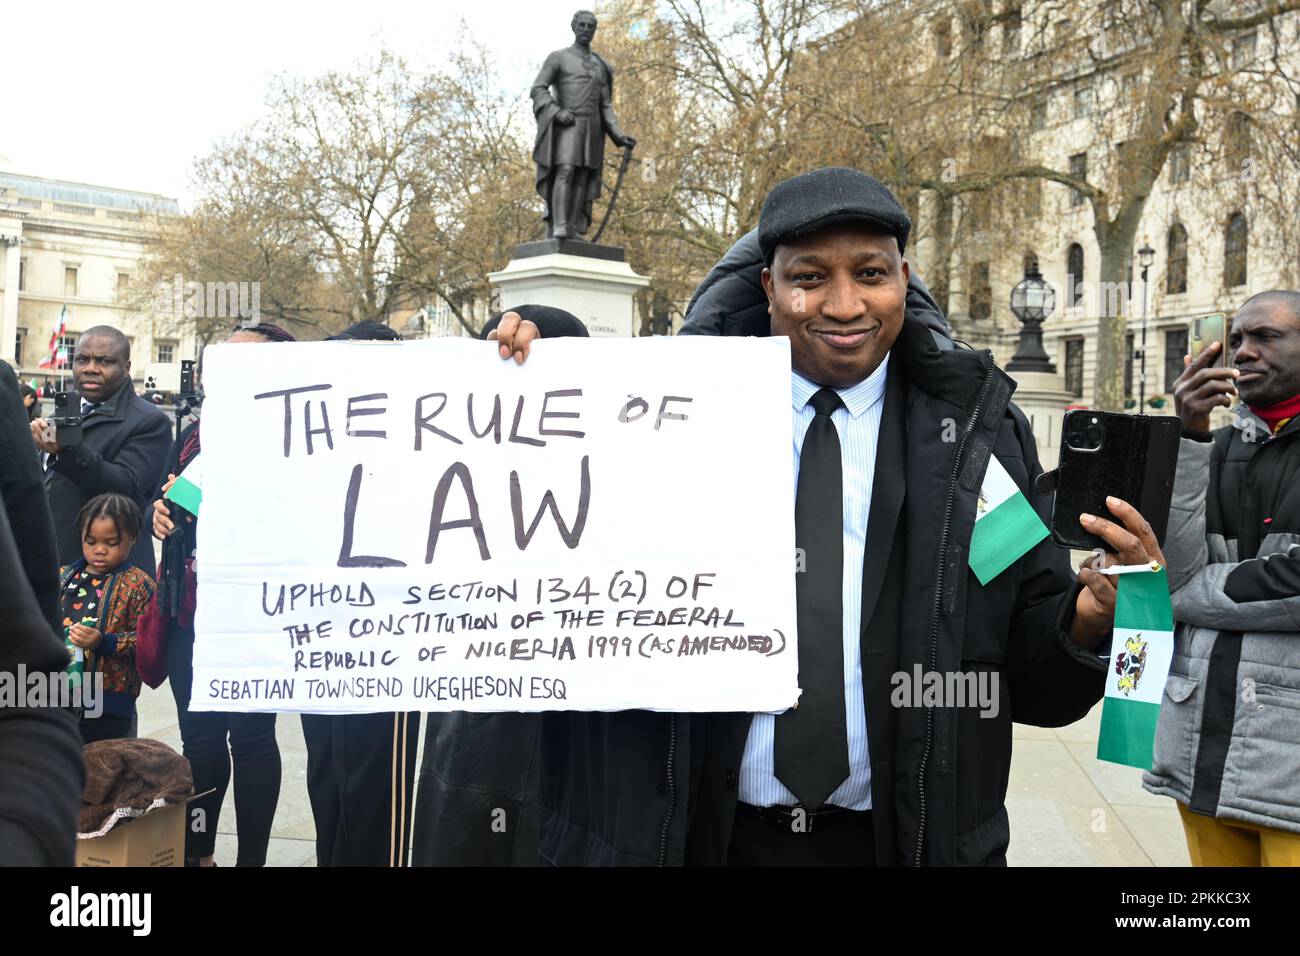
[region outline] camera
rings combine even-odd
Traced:
[[[1066,443],[1071,450],[1081,452],[1097,452],[1103,447],[1105,440],[1105,428],[1103,418],[1099,414],[1077,411],[1068,415],[1066,421]]]
[[[57,391],[54,396],[54,413],[49,420],[55,429],[55,439],[61,448],[70,448],[81,444],[83,439],[83,417],[81,413],[81,396],[77,390]]]
[[[195,370],[196,362],[192,360],[181,360],[181,365],[179,390],[175,393],[173,400],[178,418],[192,413],[194,409],[200,406],[203,396],[195,386]]]
[[[195,361],[186,359],[181,361],[180,382],[180,393],[184,395],[191,395],[195,393],[194,378],[194,371]]]

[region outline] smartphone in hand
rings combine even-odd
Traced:
[[[1191,360],[1195,361],[1208,345],[1213,342],[1219,342],[1220,349],[1211,366],[1223,367],[1227,361],[1228,345],[1228,323],[1225,313],[1213,313],[1191,319],[1189,331],[1189,349]]]
[[[1150,523],[1158,542],[1164,543],[1181,432],[1181,421],[1174,416],[1148,416],[1073,409],[1064,415],[1050,531],[1057,544],[1074,549],[1089,550],[1109,547],[1099,537],[1085,532],[1078,519],[1082,513],[1111,518],[1105,498],[1117,496],[1135,507]]]

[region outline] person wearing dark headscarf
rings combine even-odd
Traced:
[[[13,370],[0,360],[0,583],[0,676],[16,683],[21,669],[28,679],[37,674],[59,674],[67,665],[68,653],[56,633],[58,614],[58,564],[54,528],[36,455],[32,453],[28,417],[23,411]],[[75,838],[84,777],[82,746],[74,711],[57,707],[0,706],[0,866],[71,866],[74,861]]]
[[[417,797],[413,843],[414,864],[418,866],[474,865],[538,866],[537,759],[540,720],[537,714],[452,712],[427,714],[427,731]],[[588,337],[586,326],[568,311],[540,305],[521,305],[504,314],[517,314],[521,328],[514,338],[515,345],[528,338]],[[493,340],[504,315],[496,314],[485,326],[481,337]]]
[[[158,607],[157,598],[138,624],[141,645],[155,639],[165,648],[165,672],[176,702],[184,756],[190,761],[196,793],[212,792],[191,802],[191,812],[202,810],[203,828],[186,827],[186,865],[212,866],[221,805],[233,773],[238,834],[237,866],[264,866],[281,783],[281,759],[275,736],[276,714],[193,711],[189,709],[193,678],[194,613],[196,600],[193,560],[196,544],[197,519],[190,517],[175,523],[167,503],[160,497],[152,503],[153,535],[161,541],[173,533],[184,536],[186,571],[181,611],[174,619]],[[199,420],[184,428],[172,447],[167,460],[165,490],[201,450]],[[277,325],[267,323],[236,328],[224,344],[291,342],[295,337]],[[141,676],[154,687],[162,683],[160,674],[155,684],[141,660]]]

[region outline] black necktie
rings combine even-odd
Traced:
[[[823,387],[809,401],[816,412],[802,443],[795,509],[797,547],[802,549],[804,562],[796,581],[800,704],[775,719],[774,755],[775,775],[806,808],[820,807],[849,775],[849,765],[844,687],[842,600],[843,541],[842,471],[840,440],[830,413],[843,404],[836,391]]]

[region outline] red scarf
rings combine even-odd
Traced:
[[[1272,433],[1276,434],[1289,420],[1300,414],[1300,393],[1290,398],[1271,406],[1263,407],[1249,406],[1251,411],[1257,415],[1267,423]]]

